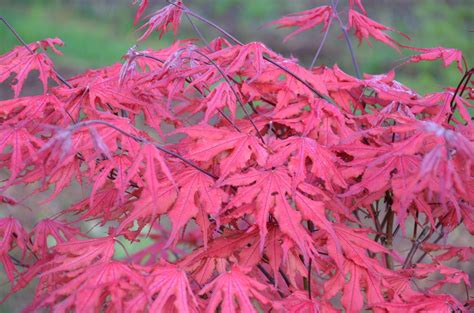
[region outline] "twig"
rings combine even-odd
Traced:
[[[308,284],[308,293],[309,299],[312,299],[311,284],[311,277],[312,263],[312,259],[310,258],[308,266],[308,272],[307,276]]]
[[[427,225],[422,231],[416,240],[413,240],[411,249],[407,255],[405,260],[402,266],[402,270],[407,268],[411,265],[411,261],[416,252],[416,251],[421,244],[425,241],[429,239],[430,235],[430,234],[424,238],[425,234],[429,231],[429,227]]]
[[[209,42],[206,39],[202,33],[189,16],[187,12],[184,12],[185,15],[188,21],[191,25],[194,30],[195,31],[206,46],[209,46]]]
[[[339,14],[337,11],[337,4],[333,1],[335,0],[331,0],[331,4],[333,8],[334,15],[338,21],[348,47],[351,57],[352,62],[355,70],[356,77],[361,80],[361,74],[359,66],[355,55],[355,51],[354,50],[347,31],[346,26],[345,26],[340,18]]]
[[[474,73],[474,68],[472,68],[465,72],[465,73],[462,78],[458,84],[456,89],[450,102],[450,106],[451,110],[450,114],[448,118],[448,122],[449,124],[451,120],[453,115],[456,108],[456,104],[455,100],[458,93],[459,92],[459,97],[462,97],[462,95],[466,88],[468,83],[469,83],[471,77]],[[460,92],[459,91],[460,89],[462,85],[462,88]]]
[[[278,270],[280,274],[285,282],[285,283],[289,288],[290,284],[290,281],[286,274],[285,274],[281,268],[278,269],[280,270]]]
[[[333,18],[331,18],[328,23],[327,29],[326,30],[324,34],[320,44],[314,56],[310,65],[310,68],[314,68],[313,67],[317,60],[324,45],[327,38],[328,33],[333,20]]]
[[[275,285],[275,280],[273,276],[259,263],[258,262],[257,267],[267,279],[270,284]],[[282,291],[278,290],[277,291],[282,298],[284,297],[284,295]]]
[[[441,233],[438,236],[433,242],[433,244],[436,244],[437,243],[443,238],[445,234],[443,233],[443,229],[441,229]],[[416,262],[416,263],[420,263],[426,256],[429,253],[425,251],[418,259]]]

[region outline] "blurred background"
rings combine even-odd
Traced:
[[[10,21],[27,42],[57,36],[65,42],[64,55],[54,58],[59,70],[67,77],[88,68],[108,65],[118,61],[128,48],[135,44],[138,37],[132,22],[135,11],[131,4],[133,0],[0,0],[0,14]],[[392,34],[403,43],[420,47],[432,47],[441,46],[461,49],[471,66],[474,53],[474,0],[363,0],[370,18],[404,32],[413,39],[411,43],[396,34]],[[322,37],[320,28],[311,30],[295,37],[285,44],[281,41],[291,30],[264,26],[264,24],[286,14],[326,4],[327,0],[254,0],[250,1],[234,0],[189,0],[184,3],[200,14],[213,20],[245,42],[262,40],[266,45],[285,56],[295,56],[305,65],[309,65]],[[397,79],[422,93],[434,91],[444,86],[457,84],[461,76],[454,65],[445,71],[440,62],[423,62],[415,65],[403,66],[397,71]],[[400,54],[382,44],[373,41],[373,49],[364,44],[358,47],[357,40],[352,38],[356,47],[356,54],[363,72],[374,74],[387,71],[411,52],[405,50]],[[339,28],[335,22],[317,63],[330,66],[337,62],[344,71],[354,74],[346,44],[340,34]],[[3,25],[0,29],[0,55],[19,44]],[[166,46],[174,37],[170,34],[160,41],[154,36],[140,44],[140,48]],[[196,37],[185,18],[179,38]],[[209,40],[219,34],[196,21]],[[163,0],[151,0],[149,12],[160,8],[167,3]],[[343,17],[347,15],[347,0],[341,0],[338,7]],[[2,88],[0,95],[3,99],[10,95]]]
[[[59,37],[64,41],[63,56],[51,55],[59,71],[67,78],[90,68],[96,68],[118,62],[127,49],[135,44],[139,34],[133,24],[135,9],[131,4],[133,0],[0,0],[0,14],[10,22],[28,43],[50,37]],[[470,66],[474,63],[474,0],[363,0],[369,17],[383,24],[394,28],[410,36],[413,42],[408,41],[393,33],[394,38],[405,44],[420,47],[432,47],[443,46],[462,50]],[[283,44],[282,40],[291,30],[264,26],[265,24],[291,12],[300,11],[327,4],[328,0],[295,0],[291,1],[275,0],[184,0],[185,4],[198,13],[214,21],[244,42],[261,41],[274,50],[284,55],[298,58],[304,66],[309,65],[322,39],[320,27],[301,34]],[[462,76],[453,64],[444,70],[441,61],[402,66],[397,71],[396,79],[423,94],[439,90],[446,86],[456,86]],[[373,41],[373,49],[364,43],[359,47],[356,39],[351,37],[356,48],[355,52],[362,72],[374,74],[386,72],[413,52],[405,51],[398,53],[392,49]],[[333,24],[317,64],[331,66],[336,63],[346,72],[354,74],[348,51],[337,24]],[[33,288],[29,288],[0,305],[0,312],[19,312],[32,297]],[[4,54],[18,44],[15,37],[0,23],[0,54]],[[139,44],[139,49],[164,47],[173,41],[173,34],[168,34],[160,41],[156,35]],[[23,222],[28,227],[34,225],[36,215],[26,208],[20,208],[21,212],[0,212],[0,216],[12,214]],[[50,211],[61,210],[79,198],[77,194],[66,192]],[[41,84],[36,79],[28,79],[24,94],[33,94],[41,91]],[[197,37],[184,17],[178,38]],[[220,34],[199,22],[195,22],[209,41]],[[7,294],[9,286],[1,270],[0,275],[0,298]],[[0,85],[0,100],[10,98],[13,94],[5,83]],[[165,0],[150,0],[149,13],[167,4]],[[339,9],[342,17],[347,16],[347,0],[339,0]],[[462,297],[464,293],[464,286],[455,286],[451,291]],[[468,270],[468,264],[463,263],[464,270]],[[44,212],[44,218],[52,212]]]

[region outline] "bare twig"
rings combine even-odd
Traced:
[[[413,240],[412,242],[412,246],[409,252],[406,257],[402,267],[404,269],[408,268],[411,264],[411,262],[416,252],[419,247],[424,241],[428,240],[431,235],[432,234],[428,234],[425,238],[426,233],[429,231],[429,227],[427,225],[421,232],[417,238],[418,239]]]
[[[312,259],[310,258],[308,266],[308,272],[307,276],[308,284],[308,293],[309,299],[312,299],[311,284],[311,279],[312,263]]]
[[[189,16],[190,15],[186,12],[184,12],[185,15],[188,21],[191,25],[194,30],[200,38],[203,43],[207,46],[209,46],[209,42],[206,39],[202,33]]]
[[[451,110],[450,114],[448,118],[448,122],[449,124],[451,120],[453,115],[456,108],[456,104],[455,100],[458,93],[459,91],[459,97],[462,97],[462,95],[465,90],[466,89],[471,77],[474,73],[474,68],[472,68],[465,72],[465,73],[462,78],[458,84],[456,89],[450,102],[450,106]]]
[[[338,21],[342,32],[348,47],[351,57],[351,58],[355,71],[356,76],[359,80],[362,77],[355,53],[354,49],[349,37],[346,27],[340,18],[340,17],[337,11],[337,3],[334,2],[334,0],[331,0],[331,4],[333,8],[334,15]]]
[[[327,36],[329,32],[331,24],[332,24],[333,18],[331,18],[328,23],[328,25],[322,39],[320,44],[314,56],[310,65],[310,68],[314,68],[313,67],[317,60],[324,45],[327,38]]]

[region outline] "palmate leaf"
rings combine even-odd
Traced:
[[[248,161],[253,160],[259,164],[264,165],[267,159],[268,153],[256,136],[223,128],[218,128],[205,125],[199,125],[180,129],[179,133],[184,133],[188,135],[191,140],[186,144],[188,151],[185,157],[198,161],[206,161],[214,159],[219,160],[220,176],[221,181],[230,174],[244,167]]]
[[[160,31],[159,36],[160,39],[169,28],[171,23],[175,37],[180,25],[180,21],[182,10],[177,6],[182,6],[182,1],[173,1],[174,4],[170,4],[159,10],[153,13],[151,17],[148,22],[139,28],[139,30],[146,29],[143,35],[138,40],[145,40],[150,36],[152,32],[156,31]],[[135,19],[135,23],[141,15],[148,5],[148,1],[142,1],[137,12]]]
[[[289,297],[282,301],[281,305],[286,312],[296,313],[299,312],[315,313],[322,312],[335,313],[339,311],[334,308],[328,301],[322,301],[314,298],[310,299],[307,291],[297,290],[292,293]]]
[[[20,174],[23,170],[27,162],[32,162],[35,158],[40,147],[44,145],[44,141],[30,133],[23,123],[17,124],[3,123],[0,127],[0,167],[10,169],[10,175],[8,179],[8,183],[12,183]]]
[[[115,114],[122,110],[127,111],[131,119],[141,110],[145,111],[148,120],[152,117],[172,120],[173,116],[165,106],[159,105],[151,105],[136,95],[130,84],[124,84],[120,85],[120,72],[121,66],[118,62],[113,65],[108,67],[95,70],[90,70],[82,74],[73,77],[68,81],[74,88],[68,88],[62,87],[54,89],[55,94],[65,103],[69,113],[78,120],[78,115],[81,110],[87,114],[90,119],[99,118],[105,110]]]
[[[15,281],[15,276],[18,272],[9,253],[13,248],[18,247],[22,250],[22,256],[24,256],[27,250],[28,237],[26,232],[23,228],[19,221],[11,217],[6,217],[4,218],[0,218],[0,261],[2,264],[6,275],[12,286]]]
[[[43,94],[41,95],[17,98],[8,100],[0,101],[0,121],[7,119],[10,121],[29,121],[33,122],[45,118],[47,119],[57,113],[61,117],[66,117],[66,113],[64,110],[64,104],[55,96],[51,94]]]
[[[98,311],[105,306],[112,311],[124,311],[127,307],[127,303],[133,294],[139,292],[146,292],[147,289],[145,279],[140,273],[126,264],[116,261],[100,262],[84,268],[79,273],[75,272],[73,277],[64,276],[62,280],[56,281],[57,287],[54,292],[44,294],[44,299],[38,303],[34,303],[25,310],[31,312],[54,305],[56,312],[69,312],[72,310],[86,312]]]
[[[213,179],[194,168],[190,168],[183,171],[177,178],[177,183],[179,187],[179,191],[177,201],[170,210],[168,214],[172,224],[172,229],[167,242],[167,246],[175,241],[180,229],[186,225],[191,218],[195,217],[201,228],[205,246],[207,246],[208,236],[208,215],[217,216],[220,212],[223,202],[227,200],[227,194],[218,188],[214,188],[215,184]]]
[[[311,173],[313,177],[321,178],[325,183],[325,187],[332,192],[336,188],[347,188],[347,183],[335,164],[338,160],[330,151],[323,146],[318,144],[315,140],[307,137],[290,137],[282,141],[275,141],[272,147],[277,152],[271,156],[270,160],[273,161],[275,166],[280,165],[289,158],[289,168],[295,178],[292,180],[297,184],[305,180]],[[311,165],[308,170],[307,159],[311,160]]]
[[[410,49],[415,50],[421,52],[421,53],[410,57],[410,59],[404,63],[415,63],[423,61],[427,61],[442,60],[444,66],[447,67],[452,63],[455,62],[457,65],[458,70],[462,73],[463,69],[463,56],[461,51],[456,49],[450,48],[441,47],[429,48],[418,48],[410,47]]]
[[[54,65],[46,53],[40,52],[40,49],[46,50],[46,48],[51,48],[57,55],[62,53],[56,49],[55,45],[62,46],[63,42],[58,38],[49,38],[28,45],[29,49],[23,46],[17,46],[12,51],[0,56],[0,82],[4,82],[10,77],[11,73],[15,73],[15,79],[12,85],[15,98],[19,96],[22,90],[25,81],[31,71],[35,70],[39,70],[39,78],[43,85],[43,91],[45,94],[48,86],[48,79],[52,79],[59,83],[60,82],[54,69]]]
[[[58,244],[53,249],[55,257],[43,266],[49,270],[43,272],[43,275],[55,274],[64,271],[74,272],[74,271],[94,264],[107,262],[111,261],[115,251],[114,247],[115,239],[110,236],[109,237],[89,239],[90,240],[72,240]]]
[[[32,243],[32,252],[42,256],[46,255],[48,252],[48,238],[50,235],[54,239],[56,244],[64,243],[70,240],[78,239],[82,234],[79,229],[73,227],[61,221],[50,219],[43,219],[35,225],[33,229],[30,234],[30,240]]]
[[[367,15],[367,13],[365,9],[362,4],[362,0],[349,0],[349,5],[350,9],[354,9],[354,5],[358,5],[357,6],[365,15]]]
[[[277,29],[278,28],[297,27],[297,29],[288,35],[284,38],[284,42],[288,41],[292,37],[302,32],[306,31],[319,25],[323,24],[322,31],[325,31],[329,26],[329,24],[333,16],[332,6],[322,6],[314,8],[309,10],[293,13],[289,15],[283,17],[270,23],[270,25],[278,25]]]
[[[260,249],[262,252],[267,234],[267,224],[270,214],[274,215],[279,224],[280,229],[284,233],[296,243],[301,250],[306,259],[318,253],[314,250],[311,238],[301,224],[302,219],[300,213],[291,204],[289,200],[292,193],[291,179],[287,171],[283,168],[276,168],[268,170],[257,170],[253,169],[245,174],[237,174],[230,177],[222,182],[223,185],[239,186],[237,193],[231,200],[229,204],[230,207],[238,207],[247,203],[255,203],[256,208],[254,213],[257,224],[260,230]]]
[[[226,83],[221,83],[210,92],[203,102],[206,107],[206,111],[204,120],[207,124],[213,115],[217,114],[219,109],[226,107],[228,107],[230,112],[230,116],[231,120],[235,120],[235,115],[237,107],[237,99],[230,86]]]
[[[389,312],[399,313],[412,312],[433,311],[446,313],[456,311],[467,312],[464,307],[456,298],[451,295],[445,294],[435,295],[420,295],[413,296],[403,301],[391,302],[383,302],[371,305],[373,309],[382,309]]]
[[[211,293],[209,303],[206,309],[206,312],[215,312],[218,307],[220,307],[223,313],[246,312],[258,312],[253,304],[251,299],[255,299],[259,303],[264,305],[271,303],[264,293],[268,286],[246,275],[249,270],[234,265],[229,271],[221,274],[211,282],[205,286],[200,292],[201,295],[208,293]]]
[[[198,303],[193,293],[185,272],[177,266],[163,262],[147,267],[139,268],[144,276],[146,287],[146,292],[138,293],[131,297],[124,309],[129,312],[143,312],[148,310],[154,312],[186,312],[184,313],[198,312]]]
[[[348,18],[349,20],[349,30],[353,29],[355,34],[359,41],[360,44],[364,38],[370,46],[369,36],[391,47],[396,50],[399,50],[400,43],[399,43],[390,36],[383,32],[386,31],[394,31],[408,39],[411,39],[406,35],[389,27],[383,25],[354,10],[350,9]]]
[[[264,58],[264,54],[268,55],[273,59],[280,59],[281,57],[276,53],[267,48],[263,43],[257,42],[252,42],[247,44],[228,47],[215,52],[209,55],[210,58],[219,63],[219,66],[222,67],[226,75],[234,75],[240,73],[251,73],[255,80],[261,75],[268,65],[268,62],[265,62]]]

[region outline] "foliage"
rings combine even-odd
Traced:
[[[45,206],[74,185],[81,185],[85,198],[57,214],[41,220],[30,230],[13,216],[0,218],[0,260],[12,289],[7,297],[38,281],[34,298],[24,311],[144,312],[216,312],[302,312],[337,311],[358,312],[365,309],[381,312],[434,310],[441,311],[469,311],[473,302],[442,291],[446,284],[470,284],[467,274],[460,270],[460,262],[471,261],[472,248],[448,244],[449,235],[461,227],[473,235],[473,174],[472,75],[460,50],[441,47],[418,48],[404,44],[386,31],[396,31],[369,18],[361,0],[348,2],[347,25],[342,20],[336,3],[286,16],[272,23],[284,27],[298,27],[286,39],[319,25],[324,31],[339,24],[351,52],[350,32],[362,41],[376,40],[391,47],[413,52],[404,64],[441,60],[446,67],[453,62],[464,76],[458,87],[423,95],[395,80],[395,69],[381,75],[359,75],[357,60],[353,59],[358,78],[346,74],[336,65],[304,68],[294,59],[284,58],[259,42],[243,43],[178,0],[154,11],[143,25],[141,39],[172,30],[176,36],[184,16],[200,20],[225,35],[198,46],[195,40],[178,40],[166,48],[139,50],[133,46],[123,58],[124,62],[86,72],[66,80],[56,70],[45,49],[56,51],[62,40],[47,39],[19,46],[0,57],[0,82],[10,81],[15,97],[0,102],[0,167],[10,173],[0,189],[3,206],[22,206],[8,191],[17,186],[34,186],[32,196],[49,195],[39,205]],[[39,70],[44,92],[33,96],[21,96],[23,83],[32,70]],[[117,257],[117,250],[137,243],[146,239],[151,245],[124,257]],[[108,230],[106,236],[94,237],[80,227],[86,220]],[[150,1],[138,1],[137,21],[144,15]]]

